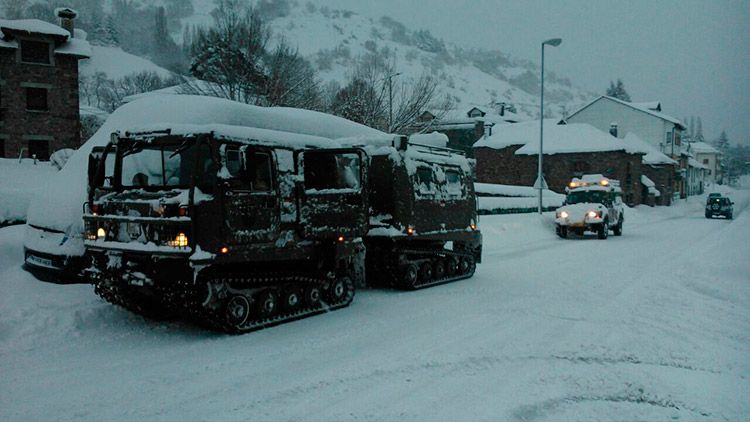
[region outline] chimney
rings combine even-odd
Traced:
[[[74,38],[74,20],[78,13],[74,10],[69,8],[57,8],[55,11],[57,16],[60,18],[60,26],[70,32],[70,38]]]
[[[617,138],[618,134],[618,125],[616,122],[612,122],[610,125],[609,133],[616,138]]]

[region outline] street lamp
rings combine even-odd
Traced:
[[[542,212],[543,206],[542,199],[542,193],[544,188],[542,167],[543,159],[543,131],[544,109],[544,46],[549,45],[555,47],[559,46],[562,42],[562,38],[553,38],[542,42],[541,49],[541,84],[540,107],[540,141],[538,159],[538,175],[537,180],[539,192],[539,198],[538,211],[541,216]]]
[[[396,72],[385,77],[388,79],[389,101],[389,122],[388,132],[390,133],[392,130],[392,100],[393,102],[392,93],[392,78],[401,75],[401,72]]]

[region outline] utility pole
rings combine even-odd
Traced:
[[[560,38],[555,38],[544,41],[541,46],[541,82],[540,105],[540,139],[538,159],[538,175],[537,180],[539,192],[539,197],[538,212],[541,216],[543,207],[542,194],[545,183],[544,183],[542,167],[543,161],[543,131],[544,109],[544,46],[548,45],[556,47],[560,45],[562,41]]]

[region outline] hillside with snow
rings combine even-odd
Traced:
[[[403,73],[399,78],[415,79],[425,72],[436,78],[442,92],[450,96],[459,111],[467,111],[474,105],[485,105],[495,102],[513,103],[522,117],[533,118],[538,117],[539,97],[539,68],[536,64],[515,59],[499,51],[486,51],[463,48],[444,41],[432,35],[428,28],[410,28],[387,16],[367,16],[344,10],[336,10],[320,5],[326,2],[309,3],[298,7],[283,7],[283,1],[274,10],[261,9],[270,21],[274,34],[282,36],[298,48],[315,66],[323,82],[336,81],[343,85],[358,57],[370,54],[378,54],[385,57],[391,56],[395,62],[395,71]],[[593,94],[572,86],[567,79],[557,76],[548,68],[545,80],[545,112],[556,117],[591,100]],[[201,11],[201,21],[206,22],[207,0],[194,1],[196,11]]]
[[[170,71],[159,66],[147,59],[124,51],[120,47],[112,46],[92,45],[91,57],[80,62],[80,72],[81,76],[93,76],[98,72],[102,72],[106,74],[108,79],[116,80],[132,74],[145,71],[154,72],[162,78],[167,78],[171,75]]]

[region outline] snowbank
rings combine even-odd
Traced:
[[[538,190],[532,187],[481,183],[474,184],[478,199],[478,212],[483,215],[490,214],[506,214],[515,213],[534,212],[538,210]],[[562,205],[566,195],[564,195],[545,189],[542,196],[543,206],[546,209],[556,208]]]

